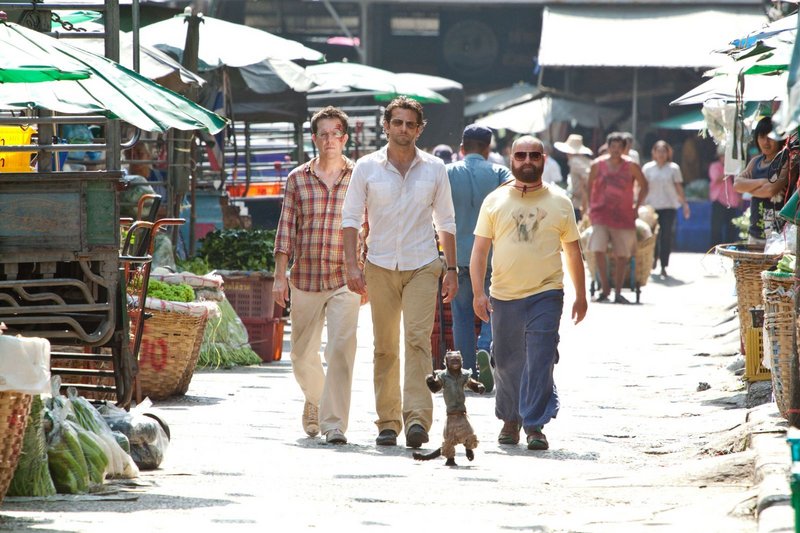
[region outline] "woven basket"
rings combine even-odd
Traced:
[[[748,314],[750,308],[762,306],[762,292],[763,286],[761,272],[776,266],[782,255],[765,254],[760,247],[743,244],[720,244],[715,247],[717,253],[733,259],[733,269],[736,283],[737,305],[737,310],[739,318],[740,340],[740,352],[745,354],[746,331],[749,323]]]
[[[200,316],[181,313],[147,309],[152,316],[145,321],[139,360],[139,372],[137,378],[141,396],[148,396],[153,400],[164,399],[179,393],[181,387],[187,388],[196,364],[204,329],[207,322],[207,314]]]
[[[790,405],[791,385],[791,366],[794,349],[796,323],[794,305],[794,279],[791,274],[771,271],[764,271],[761,275],[763,281],[764,315],[763,331],[764,335],[764,354],[771,360],[771,376],[773,387],[773,392],[781,416],[787,418]]]
[[[205,330],[207,323],[208,317],[204,316],[202,324],[197,329],[197,335],[194,346],[193,351],[186,368],[176,388],[174,395],[181,396],[185,395],[188,390],[189,386],[198,362],[200,350],[203,342]]]
[[[18,463],[25,429],[28,419],[32,399],[32,395],[10,391],[0,391],[0,502],[1,504],[8,489]]]

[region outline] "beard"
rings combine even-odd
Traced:
[[[535,184],[541,182],[541,177],[544,170],[533,165],[524,165],[520,167],[512,166],[512,175],[521,182],[528,184]]]

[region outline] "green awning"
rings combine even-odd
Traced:
[[[698,109],[678,115],[653,123],[652,126],[659,129],[680,130],[700,130],[706,127],[705,119],[700,109]]]

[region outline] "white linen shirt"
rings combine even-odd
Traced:
[[[365,206],[367,210],[369,228],[367,260],[382,268],[402,271],[415,270],[437,259],[439,255],[435,239],[435,229],[455,235],[456,229],[454,212],[449,181],[444,164],[440,159],[417,148],[415,157],[405,177],[389,162],[386,147],[358,160],[353,171],[343,206],[342,227],[359,229],[362,225]]]

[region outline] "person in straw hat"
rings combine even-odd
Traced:
[[[576,220],[580,220],[588,207],[587,185],[593,151],[584,145],[582,135],[576,134],[570,134],[565,142],[554,142],[554,148],[567,155],[567,159],[569,170],[567,178],[567,191],[572,200]]]

